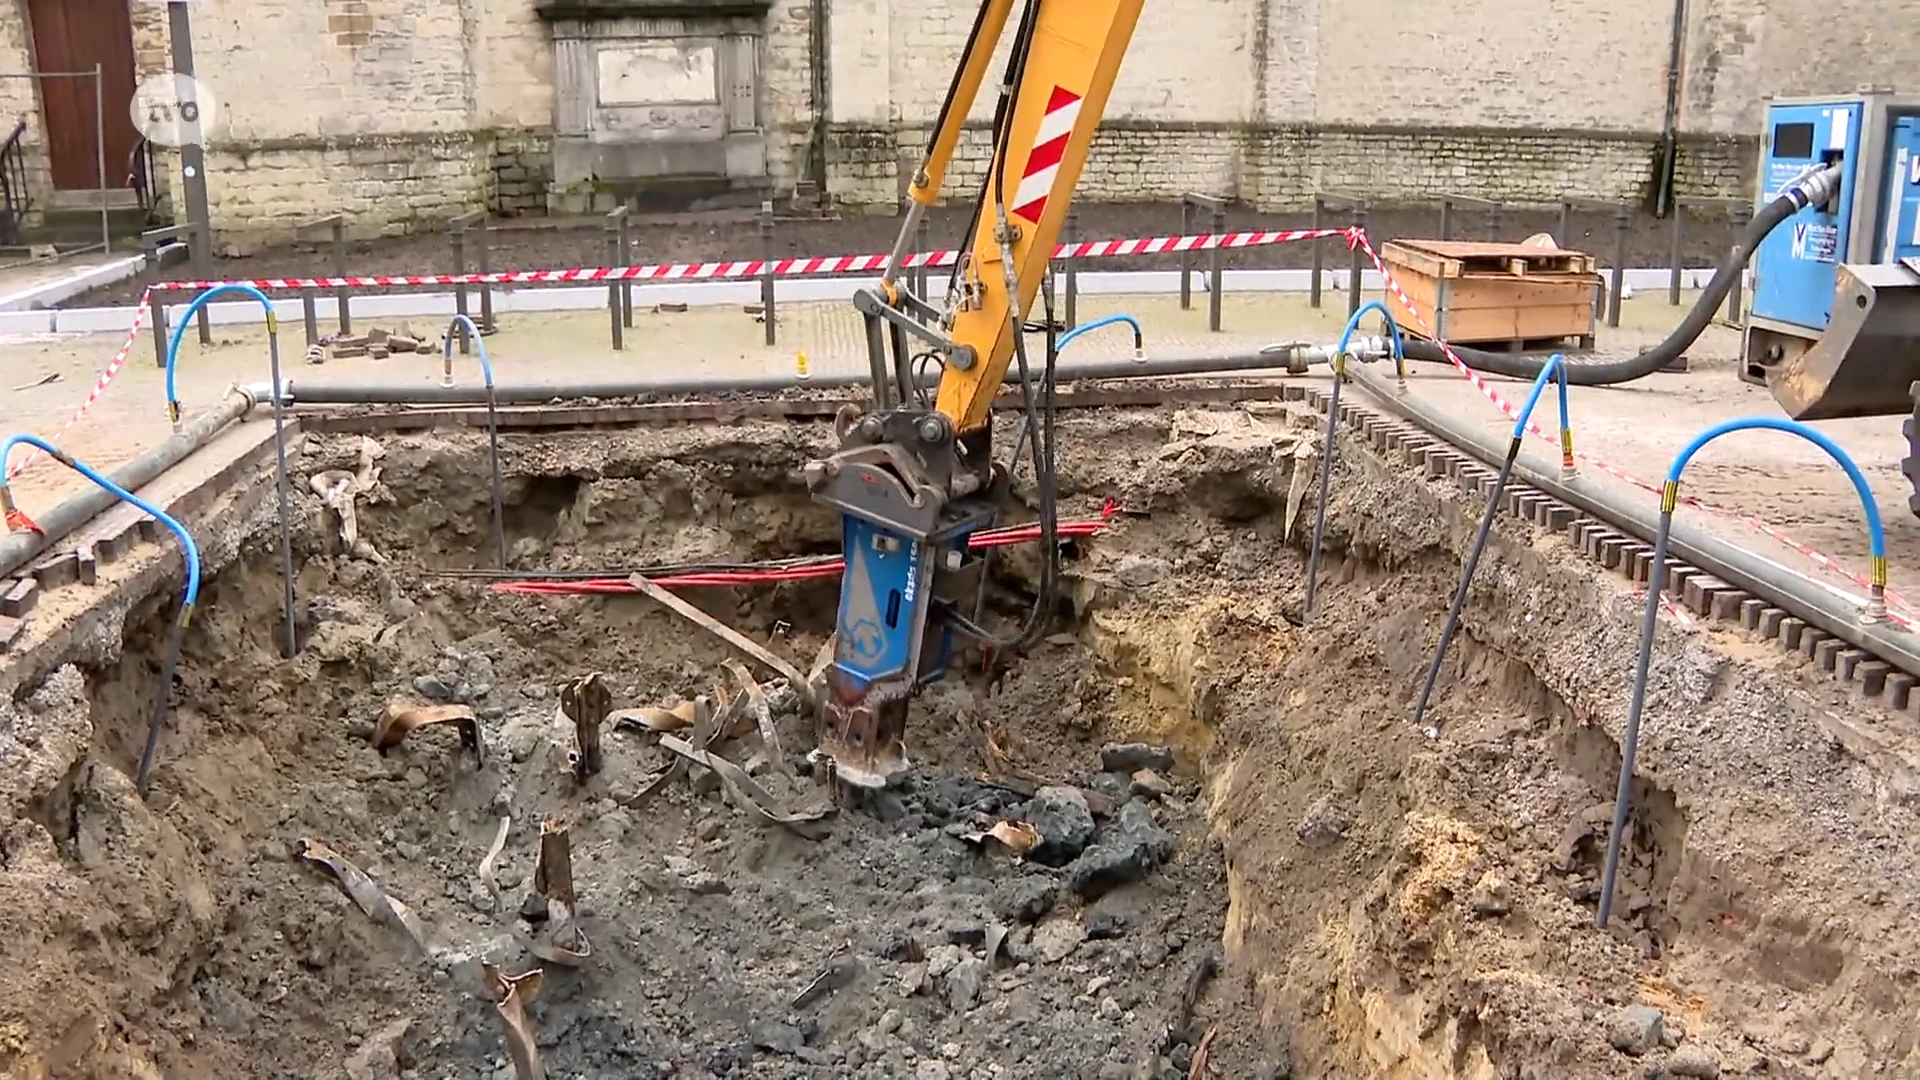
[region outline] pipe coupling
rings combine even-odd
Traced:
[[[1832,199],[1838,192],[1841,181],[1841,167],[1837,164],[1819,170],[1792,184],[1788,190],[1800,207],[1821,205]]]

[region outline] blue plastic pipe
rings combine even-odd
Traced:
[[[1664,582],[1671,527],[1679,501],[1680,480],[1686,467],[1702,448],[1722,436],[1746,430],[1771,430],[1795,435],[1819,447],[1842,469],[1855,488],[1865,513],[1870,545],[1870,588],[1868,604],[1861,614],[1862,621],[1878,621],[1886,616],[1885,596],[1887,575],[1884,531],[1878,509],[1864,475],[1846,452],[1824,434],[1799,422],[1775,417],[1754,417],[1721,422],[1698,435],[1674,458],[1662,487],[1660,511],[1641,622],[1639,646],[1622,751],[1622,763],[1606,853],[1596,924],[1604,930],[1608,924],[1616,885],[1618,865],[1631,805],[1631,786],[1635,769],[1659,605]]]
[[[169,419],[177,432],[181,419],[181,409],[176,391],[176,373],[179,348],[189,322],[214,297],[227,293],[237,293],[257,299],[265,310],[265,321],[269,338],[271,391],[275,443],[283,591],[283,655],[290,659],[298,649],[295,628],[295,597],[290,534],[290,496],[284,432],[284,409],[285,385],[282,379],[277,317],[272,301],[259,289],[245,284],[226,284],[212,288],[196,297],[183,312],[169,339],[165,357],[165,392]]]
[[[501,570],[507,567],[507,551],[504,533],[503,505],[495,383],[494,374],[483,338],[477,325],[465,314],[455,314],[443,339],[443,387],[453,387],[453,354],[456,329],[464,327],[475,346],[485,385],[488,420],[491,507],[493,536],[497,565]]]
[[[1328,407],[1328,416],[1319,474],[1315,521],[1310,547],[1304,604],[1303,619],[1310,618],[1314,610],[1317,593],[1317,572],[1323,548],[1333,460],[1338,428],[1340,390],[1345,379],[1349,345],[1362,319],[1370,312],[1378,312],[1388,328],[1400,389],[1405,390],[1404,344],[1397,324],[1384,304],[1376,300],[1361,304],[1348,319],[1333,357],[1333,378]]]
[[[1380,300],[1369,300],[1358,307],[1350,317],[1345,326],[1336,351],[1336,357],[1345,354],[1362,319],[1369,311],[1378,312],[1387,328],[1391,342],[1392,354],[1396,367],[1396,376],[1404,390],[1406,372],[1404,343],[1401,332],[1388,308]]]
[[[1084,322],[1063,332],[1053,343],[1053,352],[1056,357],[1075,339],[1094,330],[1117,324],[1126,324],[1132,328],[1134,340],[1135,361],[1144,361],[1143,328],[1135,317],[1125,314],[1112,314]],[[1009,474],[1017,466],[1027,441],[1032,435],[1033,418],[1030,414],[1023,422],[1017,435],[1013,453],[1009,459]]]
[[[118,499],[146,513],[174,534],[181,544],[184,553],[185,579],[180,610],[172,631],[163,663],[153,714],[137,772],[137,788],[144,795],[148,790],[159,738],[167,717],[170,692],[184,637],[200,592],[202,566],[199,548],[189,532],[176,518],[129,491],[47,441],[31,434],[15,434],[0,444],[0,461],[4,461],[19,444],[34,446]],[[0,510],[11,529],[17,512],[9,485],[0,477]]]
[[[1067,345],[1083,334],[1115,324],[1125,324],[1131,327],[1134,339],[1135,359],[1143,359],[1144,338],[1141,324],[1135,317],[1125,314],[1114,314],[1097,318],[1077,325],[1067,330],[1060,336],[1055,344],[1056,352],[1064,351]]]
[[[1446,655],[1457,632],[1471,583],[1484,550],[1534,411],[1550,378],[1558,381],[1560,413],[1559,423],[1563,479],[1571,478],[1573,466],[1565,356],[1555,353],[1545,362],[1515,420],[1507,453],[1496,475],[1472,545],[1469,550],[1437,645],[1414,704],[1413,723],[1421,726]]]

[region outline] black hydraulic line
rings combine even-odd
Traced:
[[[497,566],[504,569],[507,565],[508,553],[505,537],[497,400],[495,393],[496,382],[487,349],[479,329],[467,315],[458,313],[453,316],[443,340],[443,387],[454,386],[452,357],[456,330],[464,327],[476,347],[483,376],[487,409],[490,477],[490,507]]]
[[[1340,389],[1346,377],[1346,358],[1344,352],[1333,359],[1333,374],[1327,411],[1327,424],[1323,444],[1321,465],[1319,470],[1315,520],[1309,554],[1302,619],[1310,619],[1313,613],[1317,592],[1317,573],[1323,547],[1329,497],[1333,457],[1337,443]]]
[[[1439,640],[1416,698],[1413,714],[1414,724],[1421,724],[1449,647],[1458,630],[1462,613],[1478,563],[1487,545],[1493,525],[1521,448],[1520,438],[1515,438],[1501,463],[1450,605]]]
[[[160,673],[158,687],[147,734],[136,769],[136,788],[143,796],[148,792],[159,744],[169,709],[172,686],[183,649],[184,637],[189,625],[192,605],[185,605],[172,623]]]
[[[1712,322],[1759,244],[1773,229],[1811,203],[1824,202],[1839,183],[1839,171],[1836,165],[1798,181],[1756,213],[1682,322],[1661,343],[1627,360],[1568,364],[1568,379],[1572,385],[1598,386],[1626,384],[1667,368],[1690,347]],[[1449,346],[1460,361],[1479,372],[1533,380],[1544,368],[1546,359]],[[1409,340],[1406,345],[1407,358],[1427,362],[1447,362],[1445,351],[1432,341]]]
[[[479,568],[423,569],[420,576],[495,582],[562,582],[605,579],[626,579],[636,575],[649,578],[702,574],[785,570],[829,563],[838,558],[834,554],[748,562],[688,563],[588,570],[522,570]]]

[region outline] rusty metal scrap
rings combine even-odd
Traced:
[[[569,967],[578,967],[591,957],[591,946],[575,919],[576,900],[571,868],[570,821],[549,817],[542,824],[533,880],[533,891],[545,900],[548,924],[544,939],[538,938],[529,943],[529,950],[543,960]]]
[[[438,724],[453,724],[457,728],[462,748],[471,752],[479,763],[483,756],[479,722],[471,707],[463,705],[410,705],[395,700],[388,707],[373,731],[373,746],[383,754],[403,741],[408,734],[420,728]]]
[[[477,876],[492,898],[494,911],[500,910],[501,900],[499,888],[494,878],[494,866],[502,853],[510,832],[512,819],[508,816],[502,816],[495,838],[485,856],[477,868]]]
[[[671,732],[685,730],[693,726],[696,718],[697,703],[689,699],[669,708],[653,706],[642,706],[616,710],[610,713],[607,718],[616,730],[625,727],[633,727],[652,732]]]
[[[328,870],[345,893],[365,914],[383,924],[398,930],[416,947],[424,951],[427,947],[427,936],[424,928],[404,904],[387,893],[362,870],[322,842],[303,837],[296,844],[294,854],[301,862]]]
[[[629,578],[629,584],[654,601],[697,624],[747,656],[787,679],[797,692],[804,692],[807,682],[805,676],[792,664],[774,654],[762,646],[703,612],[687,601],[661,588],[643,576],[636,573]]]
[[[688,712],[691,718],[691,733],[695,745],[705,748],[716,745],[728,725],[733,723],[739,699],[729,699],[724,686],[717,689],[721,704],[720,713],[716,716],[705,698],[695,698]],[[688,760],[675,754],[664,770],[635,795],[621,804],[628,807],[640,807],[678,778],[688,774]],[[657,732],[663,729],[651,728]],[[676,706],[675,715],[680,711]]]
[[[817,824],[835,812],[832,807],[807,811],[788,811],[748,773],[737,765],[707,750],[696,747],[674,736],[664,734],[660,739],[661,746],[694,764],[709,769],[719,778],[736,804],[755,813],[765,821],[781,825],[806,838],[819,840],[821,833]]]
[[[754,721],[761,738],[764,750],[773,767],[784,775],[792,775],[781,745],[764,690],[753,677],[745,665],[736,660],[730,660],[725,664],[745,691],[748,712]]]
[[[518,1080],[544,1080],[545,1075],[532,1024],[526,1012],[527,1005],[538,995],[543,983],[543,970],[536,968],[518,976],[508,975],[496,965],[482,964],[487,989],[501,1019],[505,1044]]]
[[[560,707],[574,726],[575,750],[568,756],[576,780],[584,781],[602,770],[601,729],[612,709],[612,695],[598,671],[567,683],[560,693]]]

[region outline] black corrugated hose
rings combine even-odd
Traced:
[[[1615,385],[1633,381],[1669,367],[1708,327],[1760,242],[1776,227],[1812,202],[1824,201],[1839,184],[1839,166],[1831,166],[1798,181],[1762,208],[1749,222],[1740,237],[1683,321],[1660,344],[1627,360],[1571,363],[1564,366],[1569,383],[1577,385]],[[1546,359],[1450,346],[1460,361],[1479,372],[1530,380],[1539,376]],[[1430,341],[1407,340],[1404,353],[1409,360],[1444,363],[1448,360],[1439,345]]]

